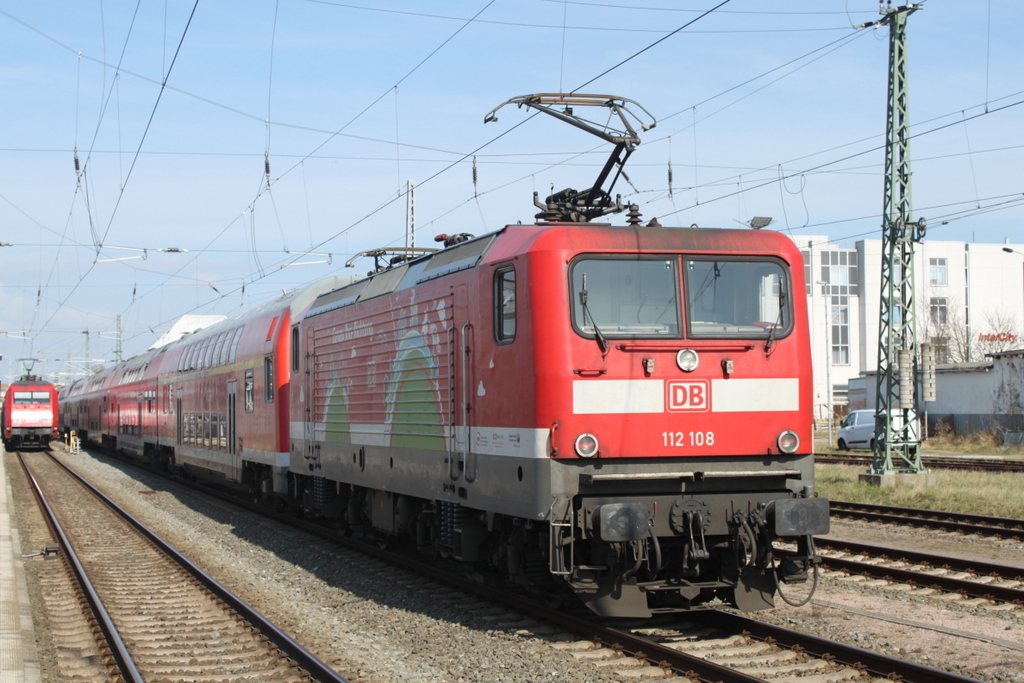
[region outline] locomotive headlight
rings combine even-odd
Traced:
[[[685,372],[691,372],[696,369],[699,363],[699,358],[696,352],[692,349],[683,349],[678,352],[676,357],[677,365]]]
[[[575,451],[580,457],[589,458],[594,456],[598,452],[599,444],[597,437],[591,434],[584,433],[577,437],[575,444]]]
[[[799,448],[799,437],[794,432],[786,430],[779,435],[777,443],[779,448],[783,453],[790,454],[794,453]]]

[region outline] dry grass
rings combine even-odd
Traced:
[[[993,454],[1009,456],[1020,456],[1023,450],[1018,447],[1003,449],[1003,433],[995,429],[975,433],[965,436],[953,432],[945,422],[940,422],[936,430],[924,444],[925,451],[933,450],[961,454]]]
[[[857,476],[866,470],[861,467],[819,464],[815,466],[817,494],[824,498],[854,502],[910,507],[1024,519],[1024,474],[1008,473],[979,473],[950,470],[932,470],[936,484],[929,487],[919,485],[902,485],[892,488],[882,488],[860,483]]]
[[[1018,447],[1003,448],[1003,432],[994,429],[965,436],[958,434],[947,428],[943,430],[944,424],[940,423],[939,429],[922,444],[923,454],[934,453],[938,455],[995,455],[1011,459],[1024,459],[1024,448]],[[815,433],[815,453],[840,453],[834,444],[828,445],[827,433],[820,430]],[[866,453],[866,450],[856,451]]]

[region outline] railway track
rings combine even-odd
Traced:
[[[1024,472],[1024,461],[1018,460],[1006,460],[989,457],[922,455],[922,461],[925,466],[932,469],[945,469],[1015,473]],[[815,462],[823,464],[837,464],[861,466],[867,467],[870,463],[872,456],[868,454],[846,453],[829,453],[827,454],[814,454]]]
[[[851,519],[884,523],[958,533],[1013,539],[1024,540],[1024,520],[960,513],[832,500],[830,504],[830,515],[834,518]]]
[[[875,678],[940,683],[963,683],[973,679],[723,611],[708,610],[695,617],[642,623],[608,624],[529,600],[524,596],[466,580],[466,575],[433,563],[380,548],[374,541],[347,537],[321,525],[283,515],[237,498],[203,488],[205,493],[272,518],[331,542],[344,545],[410,571],[409,582],[434,581],[435,587],[422,588],[438,596],[451,591],[474,594],[483,606],[498,604],[512,615],[496,617],[505,623],[524,623],[523,632],[552,642],[552,647],[571,651],[574,656],[625,678],[663,678],[669,680],[732,683],[747,683],[781,675],[800,676],[817,673],[838,681],[848,676],[865,681]]]
[[[878,582],[876,585],[899,583],[927,594],[939,592],[958,595],[981,604],[998,604],[1024,606],[1024,568],[899,549],[828,538],[815,540],[822,559],[823,569]],[[784,557],[794,551],[781,548],[777,554]]]
[[[52,457],[40,454],[29,459],[18,457],[81,595],[91,613],[87,618],[97,625],[91,630],[106,673],[111,681],[195,680],[238,681],[248,680],[345,682],[341,677],[95,489]],[[80,647],[83,633],[78,630],[73,636]],[[69,645],[57,642],[58,649]]]

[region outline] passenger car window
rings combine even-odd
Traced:
[[[254,413],[254,372],[252,368],[247,368],[245,371],[244,386],[244,407],[246,413]]]
[[[494,304],[495,338],[498,343],[510,343],[514,340],[516,332],[516,311],[517,307],[516,276],[514,266],[500,268],[495,274],[494,289]]]
[[[265,398],[265,403],[272,403],[274,399],[274,375],[273,356],[266,356],[264,364]]]

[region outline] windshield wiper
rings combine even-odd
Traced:
[[[587,303],[588,296],[587,283],[587,273],[582,273],[582,286],[579,295],[581,305],[585,316],[584,325],[588,317],[593,327],[596,340],[602,353],[607,353],[608,345],[603,333],[599,329],[594,318],[590,312]]]
[[[786,298],[785,291],[780,288],[779,299],[779,311],[776,322],[770,331],[764,348],[765,353],[769,352],[774,342],[776,333],[777,331],[782,325],[786,302]]]

